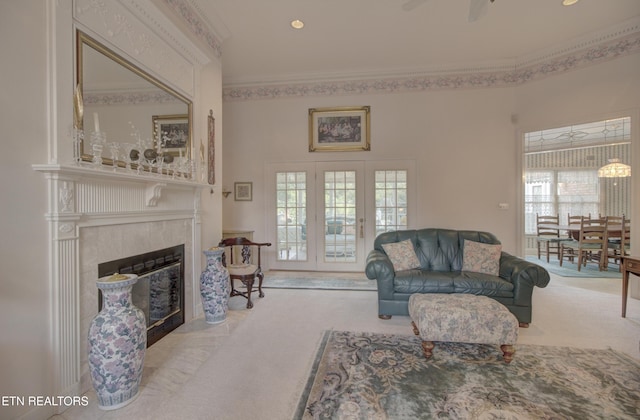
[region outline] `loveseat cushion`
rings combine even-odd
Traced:
[[[422,293],[464,293],[494,297],[500,297],[513,298],[514,285],[510,282],[499,277],[481,273],[465,272],[458,271],[452,272],[442,272],[418,270],[406,270],[408,271],[396,272],[393,287],[394,292],[403,294]]]
[[[491,297],[500,297],[513,298],[514,294],[514,284],[500,277],[482,273],[466,272],[457,272],[453,279],[454,293],[463,293],[488,296]]]
[[[431,272],[418,269],[400,272],[396,272],[393,287],[394,292],[406,294],[417,293],[454,293],[454,277],[460,273],[450,272]]]

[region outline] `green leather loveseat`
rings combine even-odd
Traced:
[[[545,287],[550,279],[548,272],[542,267],[497,249],[496,264],[499,258],[499,275],[487,274],[482,272],[462,271],[465,240],[483,244],[500,245],[499,240],[491,233],[475,231],[461,231],[448,229],[426,228],[382,233],[375,239],[374,248],[367,257],[365,272],[369,279],[377,280],[378,298],[378,313],[380,318],[388,319],[393,315],[408,315],[408,298],[415,293],[463,293],[488,296],[505,305],[517,318],[522,326],[528,326],[532,317],[532,295],[534,286]],[[398,243],[409,239],[419,262],[419,268],[398,271],[394,271],[394,267],[382,244]]]

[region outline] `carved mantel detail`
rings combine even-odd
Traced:
[[[148,185],[146,191],[146,202],[147,206],[152,207],[156,207],[159,200],[161,196],[162,188],[167,186],[167,184],[159,182],[157,183],[153,183]]]

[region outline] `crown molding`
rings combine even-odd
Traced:
[[[414,92],[432,90],[486,88],[513,86],[597,64],[631,54],[640,52],[640,19],[635,18],[605,30],[571,40],[547,50],[525,56],[513,61],[471,64],[464,66],[444,66],[427,69],[412,69],[381,73],[377,72],[344,74],[287,75],[280,80],[254,81],[223,83],[223,101],[239,101],[293,97],[387,93]]]
[[[161,38],[193,63],[204,65],[210,61],[209,57],[205,54],[197,47],[183,34],[179,31],[171,30],[174,26],[168,18],[153,4],[151,0],[119,0],[131,13],[150,27]]]
[[[577,53],[584,50],[597,47],[601,45],[606,45],[619,39],[624,39],[633,34],[640,32],[640,18],[633,18],[626,21],[602,30],[568,40],[557,44],[547,49],[529,54],[519,58],[517,64],[519,68],[530,66],[539,63],[551,61],[555,60],[561,57]]]
[[[217,33],[210,21],[205,16],[200,6],[194,0],[162,0],[166,5],[175,14],[186,24],[190,32],[201,42],[208,47],[213,56],[220,60],[222,53],[222,45],[220,32]],[[228,36],[228,31],[224,25],[218,25],[223,30],[221,38]]]

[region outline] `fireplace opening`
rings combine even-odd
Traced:
[[[133,287],[132,296],[133,304],[144,312],[147,325],[147,348],[182,324],[185,320],[184,307],[184,244],[176,246],[99,264],[98,269],[99,277],[107,276],[117,273],[138,275],[138,280]],[[102,310],[102,295],[100,291],[98,298],[98,308]]]

